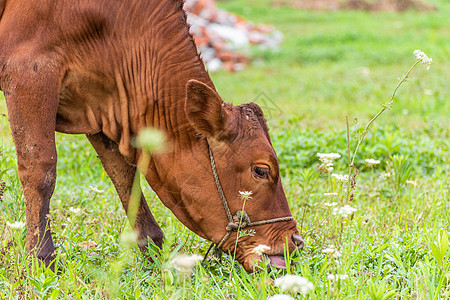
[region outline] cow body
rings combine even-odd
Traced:
[[[18,159],[19,175],[23,188],[26,204],[28,251],[36,251],[38,257],[49,265],[53,257],[54,248],[49,229],[49,204],[56,178],[56,153],[54,132],[85,134],[96,150],[105,169],[114,184],[124,206],[127,211],[134,176],[141,152],[132,146],[132,140],[143,127],[152,127],[165,131],[171,146],[167,153],[153,155],[145,177],[160,198],[187,227],[203,237],[216,242],[220,239],[227,224],[210,171],[207,149],[208,142],[218,157],[217,167],[221,174],[225,191],[231,199],[230,208],[236,212],[242,204],[236,199],[238,190],[250,190],[266,199],[254,207],[250,203],[248,209],[259,219],[290,215],[279,177],[278,165],[260,109],[255,105],[234,106],[223,103],[202,63],[188,29],[181,1],[90,1],[86,0],[66,1],[7,1],[0,2],[0,87],[5,96]],[[267,232],[277,232],[277,237],[266,237],[277,247],[271,255],[279,255],[288,236],[290,250],[298,246],[297,229],[293,221],[282,224],[261,226],[260,239],[243,239],[242,248],[237,250],[237,257],[249,271],[251,248],[262,242]],[[163,234],[142,196],[134,225],[139,234],[139,245],[144,251],[149,237],[158,246],[162,246]],[[271,169],[273,174],[260,178],[254,167],[262,163],[262,169]],[[234,248],[233,238],[222,247],[226,251]],[[249,153],[249,147],[259,147],[259,153]],[[250,177],[244,180],[238,177],[248,170]],[[240,154],[234,165],[229,163]]]

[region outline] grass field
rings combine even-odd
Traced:
[[[6,185],[0,205],[0,299],[231,299],[265,299],[282,291],[274,285],[274,279],[287,273],[304,276],[316,287],[306,297],[300,293],[292,296],[301,299],[450,299],[450,251],[448,245],[450,210],[449,184],[450,180],[450,91],[449,87],[450,53],[450,3],[446,0],[428,1],[438,6],[439,12],[423,13],[306,12],[286,7],[271,7],[269,0],[221,1],[220,6],[257,23],[274,24],[284,35],[284,42],[278,52],[253,49],[254,63],[239,73],[216,72],[212,76],[218,90],[226,101],[235,103],[255,101],[264,108],[271,130],[272,141],[278,154],[287,198],[306,243],[305,249],[293,253],[288,271],[265,270],[249,275],[227,255],[221,263],[212,260],[196,267],[191,277],[179,274],[170,262],[177,253],[204,254],[209,244],[185,228],[146,185],[145,193],[152,211],[167,237],[159,259],[151,264],[140,253],[136,246],[126,241],[129,225],[114,189],[90,145],[84,137],[57,134],[58,160],[58,180],[51,206],[53,236],[57,249],[57,261],[61,271],[58,276],[49,271],[30,271],[25,249],[25,230],[11,228],[6,222],[25,221],[25,207],[17,172],[14,149],[7,120],[5,101],[0,101],[0,129],[1,139],[0,174]],[[391,110],[386,111],[368,132],[355,161],[359,173],[353,202],[339,202],[357,208],[353,215],[345,218],[333,214],[332,203],[337,199],[323,194],[340,191],[340,185],[330,176],[317,174],[316,166],[320,164],[316,153],[340,153],[342,157],[335,161],[334,173],[346,174],[348,167],[345,116],[350,118],[351,149],[355,149],[358,133],[389,98],[399,78],[416,61],[412,51],[420,49],[434,59],[429,72],[423,64],[417,66],[410,78],[400,89]],[[322,251],[333,245],[341,255],[335,259]],[[364,161],[370,158],[380,160],[380,164],[369,166]]]

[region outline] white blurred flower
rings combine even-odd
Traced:
[[[93,186],[89,186],[90,190],[96,193],[100,194],[104,193],[104,190],[100,190]]]
[[[271,249],[270,247],[266,245],[261,244],[259,245],[254,248],[253,248],[251,252],[257,254],[257,255],[261,255],[265,252],[269,251]]]
[[[335,178],[337,181],[342,182],[347,182],[349,177],[348,176],[348,175],[337,174],[333,173],[332,175],[331,173],[331,177]]]
[[[289,295],[283,294],[277,294],[272,296],[268,298],[266,299],[268,300],[294,300],[294,298]]]
[[[417,183],[415,182],[417,181],[407,180],[406,183],[412,185],[412,186],[416,186]]]
[[[329,203],[330,202],[326,202],[322,204],[326,207],[331,207],[336,206],[339,204],[337,202],[333,202]]]
[[[433,91],[429,89],[424,89],[424,94],[427,95],[433,95]]]
[[[365,162],[369,165],[375,165],[380,164],[380,160],[376,160],[371,158],[369,159],[365,159]]]
[[[175,269],[181,273],[191,274],[189,273],[191,273],[194,266],[199,262],[203,260],[203,257],[199,255],[187,255],[181,254],[183,255],[178,255],[172,259],[171,263],[174,265]]]
[[[77,215],[81,213],[81,208],[77,208],[71,207],[69,208],[69,212],[70,212]]]
[[[429,58],[423,51],[419,50],[416,50],[415,49],[414,54],[416,57],[416,59],[421,60],[421,61],[423,64],[427,64],[427,69],[428,71],[432,62],[432,58]]]
[[[331,281],[335,281],[336,279],[336,281],[340,279],[341,280],[346,280],[348,277],[348,275],[344,274],[331,274],[331,273],[327,275],[327,279]]]
[[[301,276],[289,274],[278,278],[274,281],[274,285],[280,288],[280,290],[293,292],[295,294],[299,292],[299,291],[304,295],[306,295],[310,291],[314,290],[314,285],[307,279]]]
[[[324,196],[331,196],[329,197],[333,196],[337,196],[339,194],[335,192],[331,192],[333,193],[324,193]]]
[[[25,223],[20,221],[16,221],[12,223],[8,222],[6,222],[6,225],[11,228],[14,229],[20,229],[24,227],[25,225]]]
[[[130,247],[134,246],[137,242],[138,238],[138,234],[136,231],[132,230],[127,230],[123,232],[122,233],[120,236],[120,242],[123,246]]]
[[[317,153],[317,156],[321,159],[323,158],[329,160],[333,160],[338,159],[342,156],[340,154],[336,153]]]
[[[391,177],[391,174],[388,172],[384,172],[380,174],[381,179],[385,179]]]
[[[346,217],[347,217],[353,213],[357,211],[357,209],[352,207],[349,205],[344,205],[343,207],[335,208],[333,210],[333,215],[339,215],[345,218]]]
[[[326,248],[322,250],[322,252],[329,255],[333,258],[338,258],[342,255],[341,254],[333,245],[331,245]]]

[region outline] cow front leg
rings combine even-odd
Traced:
[[[55,185],[57,156],[55,144],[55,128],[59,90],[59,83],[53,70],[40,70],[36,67],[32,72],[27,72],[27,64],[20,64],[22,68],[20,73],[11,73],[11,81],[4,89],[12,134],[17,153],[18,173],[22,186],[25,200],[27,233],[26,234],[28,252],[35,255],[48,267],[54,270],[53,262],[55,249],[50,232],[50,218],[49,211],[50,199],[53,193]]]
[[[117,191],[126,212],[128,212],[128,207],[132,190],[134,179],[136,172],[136,168],[128,163],[123,155],[119,152],[119,148],[117,144],[102,133],[92,135],[86,135],[96,151],[106,172],[112,181]],[[138,244],[141,251],[145,253],[147,251],[148,237],[161,249],[164,236],[162,231],[151,212],[144,197],[141,193],[140,201],[135,223],[135,229],[138,233]]]

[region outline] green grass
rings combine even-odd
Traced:
[[[279,53],[252,49],[257,59],[247,69],[238,73],[219,72],[211,75],[223,99],[236,103],[255,100],[264,107],[271,130],[272,140],[278,154],[287,198],[307,244],[303,250],[293,254],[290,272],[308,278],[316,287],[306,298],[317,299],[410,299],[450,299],[450,259],[444,232],[449,232],[450,116],[448,73],[450,67],[449,22],[450,4],[446,1],[432,1],[441,9],[435,13],[417,13],[307,12],[284,7],[269,7],[270,1],[245,1],[229,0],[218,4],[255,22],[274,24],[285,36]],[[192,276],[187,278],[176,272],[169,262],[175,253],[204,254],[209,244],[185,228],[157,198],[146,184],[145,193],[153,213],[166,234],[167,239],[160,259],[152,263],[146,260],[135,246],[120,240],[121,233],[127,232],[129,225],[114,189],[90,145],[83,136],[57,135],[58,155],[58,180],[51,206],[53,236],[58,254],[59,275],[27,269],[31,259],[25,256],[25,230],[11,230],[5,222],[25,221],[24,201],[17,175],[14,149],[6,116],[0,116],[1,141],[0,174],[6,185],[4,196],[0,204],[0,299],[114,298],[127,299],[263,299],[280,292],[272,281],[283,272],[272,270],[248,275],[226,255],[221,262],[210,261],[197,267]],[[434,61],[429,72],[420,64],[414,71],[409,81],[401,87],[392,109],[382,115],[368,133],[356,160],[358,170],[356,195],[350,204],[358,210],[351,218],[342,219],[332,214],[332,209],[323,204],[334,200],[323,193],[339,190],[339,185],[326,176],[319,177],[315,167],[319,164],[316,152],[338,152],[343,156],[336,161],[334,172],[343,174],[347,171],[345,115],[351,119],[351,145],[355,148],[357,132],[390,96],[399,78],[414,61],[414,49],[424,50]],[[336,245],[342,254],[336,262],[321,251],[331,244]],[[336,282],[326,279],[329,273],[349,275],[348,279]],[[371,168],[364,163],[367,158],[380,159],[381,163]],[[95,241],[95,247],[84,251],[82,244]],[[0,113],[6,114],[5,102],[0,101]],[[388,171],[391,177],[381,176]]]

